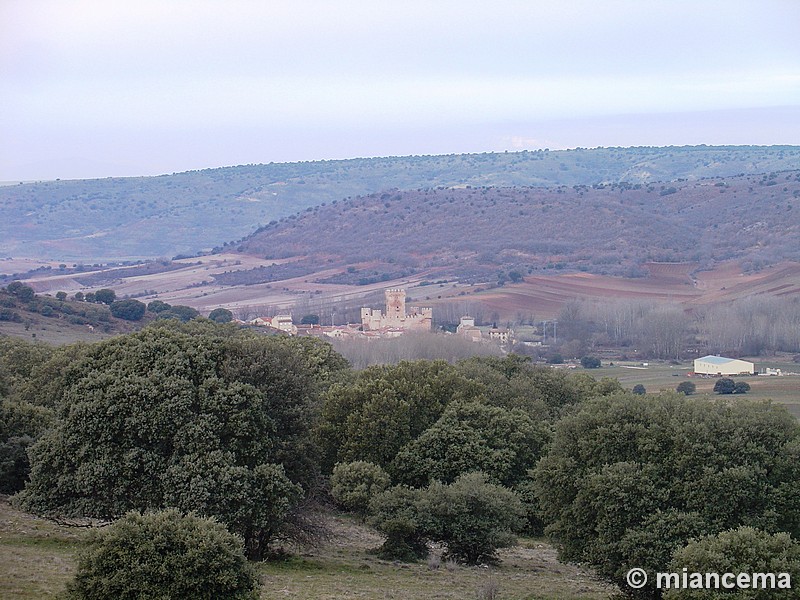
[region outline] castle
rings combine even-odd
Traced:
[[[386,301],[386,309],[384,314],[378,309],[361,308],[361,323],[364,331],[374,331],[388,328],[399,329],[406,331],[432,331],[432,308],[410,307],[410,313],[406,314],[406,293],[404,289],[387,289],[385,293]]]

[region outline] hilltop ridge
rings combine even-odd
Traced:
[[[357,159],[226,167],[151,177],[38,182],[0,187],[0,209],[5,217],[0,224],[0,255],[90,263],[192,254],[246,236],[261,226],[302,211],[348,197],[397,190],[444,187],[522,186],[545,187],[627,183],[633,185],[677,180],[776,172],[799,167],[800,147],[794,146],[698,146],[690,147],[607,148]]]
[[[436,268],[448,276],[477,281],[547,272],[583,271],[596,274],[638,277],[646,276],[645,262],[691,262],[698,269],[709,269],[721,262],[737,260],[747,272],[784,261],[800,261],[800,248],[795,241],[800,237],[800,170],[780,173],[655,184],[602,184],[552,188],[515,187],[449,188],[385,192],[314,208],[266,226],[240,242],[238,252],[269,259],[291,259],[295,277],[317,271],[323,266],[351,265],[347,272],[325,283],[370,283],[374,278],[393,279],[424,269]],[[227,283],[259,283],[255,280],[272,276],[269,267],[238,274]]]

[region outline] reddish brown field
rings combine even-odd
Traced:
[[[789,296],[800,296],[800,263],[786,263],[752,274],[743,274],[737,264],[724,264],[713,270],[690,274],[693,264],[648,264],[651,275],[645,278],[631,279],[585,274],[526,276],[524,282],[473,293],[466,287],[468,300],[480,303],[487,311],[499,313],[501,319],[513,319],[519,313],[533,313],[542,318],[552,318],[558,315],[564,303],[572,299],[595,300],[643,300],[661,303],[677,303],[687,307],[724,302],[758,294]],[[458,296],[465,288],[452,288],[440,298],[432,298],[431,303],[435,304],[465,298]]]
[[[756,273],[743,274],[737,263],[721,264],[711,271],[694,272],[696,265],[689,263],[651,263],[647,265],[650,276],[635,279],[579,273],[560,275],[528,275],[521,283],[495,287],[490,284],[465,285],[454,283],[420,286],[421,282],[442,277],[436,268],[409,277],[365,285],[328,284],[317,281],[345,272],[345,267],[325,268],[305,276],[253,285],[224,286],[214,282],[212,275],[303,259],[268,260],[239,254],[217,255],[174,261],[185,266],[173,271],[107,281],[94,287],[111,287],[121,296],[129,295],[147,301],[156,298],[175,304],[186,304],[205,312],[221,306],[235,311],[269,306],[289,309],[298,302],[313,302],[357,300],[391,287],[404,287],[417,305],[434,306],[449,303],[480,304],[485,312],[498,314],[500,319],[514,320],[518,314],[534,314],[539,318],[555,318],[566,302],[572,299],[607,301],[622,299],[682,304],[688,309],[695,306],[729,301],[753,295],[800,296],[800,263],[784,263]],[[49,275],[45,273],[27,280],[40,293],[88,291],[78,280],[87,274]],[[368,263],[361,263],[359,269],[369,268]]]

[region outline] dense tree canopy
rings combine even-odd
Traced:
[[[311,410],[319,383],[344,364],[319,347],[325,344],[277,337],[255,337],[207,321],[181,326],[168,323],[91,346],[81,359],[67,367],[57,404],[58,422],[31,449],[31,480],[21,498],[22,505],[37,513],[115,519],[131,509],[142,510],[173,506],[218,518],[246,540],[248,556],[259,557],[289,511],[315,479],[315,452],[309,436]]]
[[[475,470],[487,473],[493,482],[511,486],[518,482],[540,457],[549,436],[549,427],[541,422],[535,422],[524,412],[519,409],[510,410],[473,401],[469,402],[456,402],[449,405],[439,419],[419,437],[402,448],[390,465],[390,471],[397,482],[419,487],[427,486],[434,480],[450,484],[462,474]]]
[[[622,583],[625,571],[632,566],[664,571],[674,550],[686,544],[690,538],[748,524],[769,531],[800,533],[800,424],[781,407],[743,401],[731,404],[667,393],[642,397],[626,393],[588,401],[557,424],[550,453],[536,467],[537,492],[548,533],[558,542],[563,559],[592,563],[603,576]]]
[[[331,387],[325,396],[318,436],[325,452],[325,467],[330,470],[336,462],[364,460],[386,468],[401,448],[420,435],[439,418],[447,405],[453,400],[474,398],[480,395],[480,387],[463,376],[452,366],[443,361],[421,361],[404,362],[391,366],[370,367],[358,373],[351,382],[337,384]]]
[[[54,352],[52,348],[40,343],[36,344],[13,338],[0,338],[0,493],[14,493],[22,488],[29,472],[29,461],[26,449],[43,433],[53,420],[53,412],[49,407],[38,404],[35,397],[31,398],[31,392],[36,389],[32,382],[36,375],[51,358]]]
[[[511,354],[502,358],[494,357],[474,357],[460,361],[455,367],[465,377],[483,386],[482,391],[488,403],[507,408],[520,408],[533,417],[553,421],[571,406],[588,398],[611,394],[622,390],[618,381],[610,378],[595,379],[587,373],[569,374],[563,371],[540,366],[532,365],[529,358]]]

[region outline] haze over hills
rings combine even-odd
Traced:
[[[102,262],[192,254],[246,236],[259,227],[304,210],[350,197],[392,190],[497,186],[592,186],[596,184],[636,184],[780,172],[800,166],[800,146],[751,147],[699,147],[611,148],[437,156],[421,156],[238,166],[152,177],[40,182],[0,187],[0,209],[5,217],[0,224],[0,255],[70,262]],[[554,220],[537,220],[538,228]],[[639,210],[622,204],[620,210]]]

